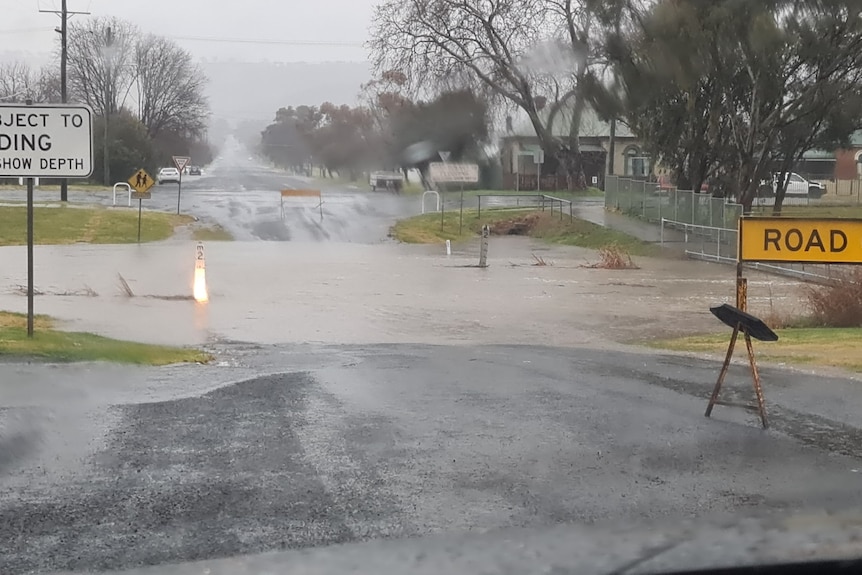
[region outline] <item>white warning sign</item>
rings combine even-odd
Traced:
[[[93,173],[92,109],[81,105],[40,105],[28,106],[0,104],[0,177],[86,178]]]

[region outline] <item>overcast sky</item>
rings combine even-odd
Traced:
[[[174,39],[198,58],[233,59],[247,61],[365,61],[368,53],[361,44],[366,40],[375,0],[68,0],[68,10],[91,12],[92,16],[75,16],[73,21],[94,16],[110,15],[133,21],[145,32],[154,32]],[[60,21],[57,15],[40,13],[38,9],[49,10],[59,9],[61,0],[0,0],[0,52],[21,52],[49,56],[56,44],[58,35],[53,31]]]

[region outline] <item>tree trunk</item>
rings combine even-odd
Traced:
[[[585,106],[584,98],[580,95],[577,95],[573,107],[569,130],[569,145],[571,157],[571,162],[566,164],[567,168],[567,182],[569,190],[586,190],[587,187],[585,175],[583,169],[583,159],[580,148],[580,127]]]

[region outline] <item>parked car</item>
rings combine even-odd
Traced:
[[[180,172],[175,168],[162,168],[158,173],[157,180],[158,184],[161,184],[169,182],[179,183],[180,179]]]
[[[815,199],[822,197],[826,192],[825,186],[821,183],[808,180],[796,173],[787,173],[786,177],[788,181],[786,192],[786,197],[790,198],[809,197]],[[779,174],[775,173],[771,181],[767,180],[761,182],[758,195],[762,197],[774,197],[779,181]]]
[[[390,190],[400,193],[403,185],[404,176],[399,172],[372,172],[370,175],[369,182],[373,192],[379,189]]]
[[[201,173],[201,168],[198,166],[190,166],[188,170],[188,174],[194,176],[200,176],[202,172]]]

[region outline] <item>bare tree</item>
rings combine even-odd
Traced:
[[[396,70],[407,76],[414,91],[421,91],[431,85],[443,90],[465,87],[494,96],[502,103],[519,108],[525,112],[543,148],[551,160],[549,168],[560,167],[577,188],[585,185],[578,142],[581,113],[586,105],[581,83],[590,67],[601,64],[602,29],[615,25],[631,2],[623,0],[385,0],[375,11],[370,47],[377,72]],[[561,111],[567,130],[558,129]]]
[[[34,70],[26,64],[20,62],[0,63],[0,101],[8,103],[18,103],[23,102],[29,98],[36,102],[59,102],[59,87],[58,78],[48,69]]]
[[[68,37],[68,59],[69,89],[73,99],[86,103],[99,115],[115,114],[123,105],[135,80],[136,71],[133,65],[135,39],[138,33],[135,27],[129,22],[114,17],[108,18],[102,17],[86,20],[69,26]]]
[[[200,67],[194,64],[189,53],[170,40],[154,35],[148,35],[138,41],[135,47],[134,62],[137,73],[137,88],[139,115],[141,121],[153,137],[164,131],[200,136],[205,130],[209,113],[208,102],[204,94],[207,79]]]

